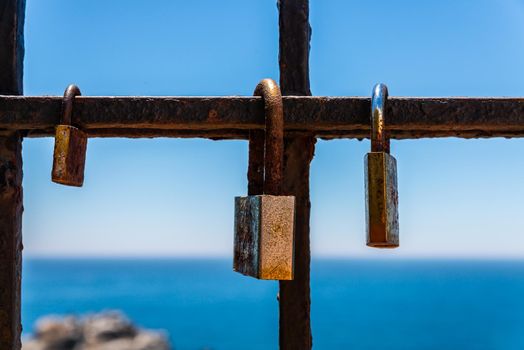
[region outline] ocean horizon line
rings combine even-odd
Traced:
[[[390,261],[410,261],[414,260],[419,261],[524,261],[524,256],[491,256],[469,255],[459,256],[461,255],[452,255],[448,256],[440,255],[425,256],[419,255],[413,255],[391,256],[393,255],[381,256],[358,255],[352,256],[323,255],[319,256],[312,256],[310,261],[381,261],[385,260]],[[24,255],[23,260],[98,260],[118,260],[122,261],[129,260],[189,260],[198,260],[202,261],[211,260],[231,260],[232,262],[233,257],[224,255],[93,255],[64,255],[60,254],[54,255],[49,255]]]

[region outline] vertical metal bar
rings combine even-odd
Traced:
[[[310,214],[309,177],[310,163],[314,154],[315,137],[306,135],[298,137],[285,137],[285,156],[283,194],[294,195],[296,199],[294,281],[281,281],[279,285],[280,315],[280,322],[279,341],[281,349],[297,349],[306,350],[312,348],[312,340],[310,320],[310,249],[309,226]],[[280,83],[282,95],[311,95],[309,81],[309,44],[311,33],[309,22],[309,0],[278,0],[279,14],[279,47]]]
[[[21,228],[23,207],[22,202],[22,137],[17,133],[0,133],[0,350],[19,350],[21,346],[21,276],[22,254],[22,237]],[[24,54],[23,33],[25,10],[25,0],[3,0],[0,4],[0,94],[22,95],[23,58]]]
[[[265,134],[263,130],[251,130],[249,136],[249,153],[248,157],[249,161],[248,168],[248,196],[263,194],[264,170],[263,171],[264,163],[264,148]]]

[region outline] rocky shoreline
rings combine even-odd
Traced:
[[[34,334],[23,340],[22,350],[172,350],[165,332],[154,330],[147,330],[134,325],[123,313],[116,311],[108,311],[79,317],[75,316],[60,317],[56,316],[47,316],[38,320],[35,327]]]

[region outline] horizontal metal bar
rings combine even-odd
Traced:
[[[75,99],[73,120],[92,137],[197,137],[220,139],[246,139],[250,129],[260,129],[264,127],[263,104],[260,97],[100,97],[82,96]],[[485,137],[524,137],[524,98],[414,98],[392,97],[387,101],[386,118],[386,128],[391,138],[402,139],[429,137],[447,137],[451,136],[468,138]],[[323,138],[365,138],[369,136],[370,110],[370,99],[358,97],[315,97],[287,96],[283,98],[286,133],[307,133]],[[5,132],[22,131],[28,136],[48,136],[53,134],[54,127],[59,121],[62,97],[0,96],[0,129]]]

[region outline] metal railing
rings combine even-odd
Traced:
[[[370,131],[370,99],[359,97],[310,97],[309,78],[309,47],[310,33],[308,0],[279,0],[279,40],[280,84],[283,96],[286,138],[283,192],[296,196],[295,263],[295,280],[280,282],[279,302],[280,308],[280,348],[285,349],[311,349],[309,266],[310,262],[309,235],[309,166],[314,152],[315,138],[368,138]],[[21,273],[22,161],[21,144],[23,137],[52,136],[60,118],[62,97],[39,96],[35,97],[22,96],[23,33],[25,0],[4,0],[0,5],[0,144],[0,284],[0,350],[20,349],[20,287]],[[74,123],[79,126],[91,137],[197,137],[215,139],[248,139],[250,130],[260,130],[264,128],[263,103],[260,97],[102,97],[78,96],[74,102]],[[524,98],[425,98],[389,97],[387,108],[389,137],[399,139],[434,137],[524,137]]]

